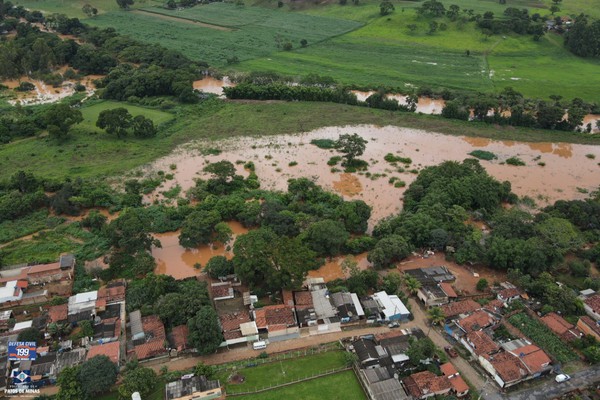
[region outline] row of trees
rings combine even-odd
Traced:
[[[532,127],[554,130],[571,131],[580,130],[585,116],[595,109],[595,105],[589,104],[578,98],[568,101],[564,101],[561,96],[550,96],[553,101],[534,100],[525,98],[522,94],[507,86],[499,95],[487,94],[477,94],[460,96],[446,102],[441,115],[446,118],[464,120],[469,120],[472,114],[474,120],[495,124]],[[582,129],[590,132],[593,126],[589,125]]]
[[[573,53],[582,57],[600,57],[600,20],[591,21],[589,17],[581,13],[576,19],[575,22],[565,35],[565,46]]]

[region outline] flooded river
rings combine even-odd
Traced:
[[[224,152],[219,155],[201,156],[199,143],[184,145],[171,154],[145,167],[146,171],[167,170],[172,163],[177,165],[173,180],[166,184],[173,186],[179,183],[184,191],[193,186],[195,178],[204,176],[202,169],[205,163],[222,160],[237,161],[253,161],[263,189],[287,190],[287,180],[291,178],[308,177],[326,189],[338,193],[347,199],[361,199],[373,207],[371,227],[380,219],[400,211],[404,191],[416,177],[417,170],[449,160],[463,161],[475,148],[493,152],[499,159],[480,162],[492,176],[501,181],[507,180],[511,182],[513,191],[519,195],[532,197],[540,207],[561,199],[586,198],[585,191],[592,191],[600,186],[600,146],[545,142],[533,143],[445,135],[413,129],[388,126],[359,125],[355,126],[322,128],[307,133],[256,138],[252,137],[229,139],[211,143],[206,146],[217,147]],[[365,153],[361,158],[369,162],[368,175],[364,173],[345,174],[340,171],[331,172],[331,167],[326,164],[329,158],[338,154],[332,150],[324,150],[310,144],[310,140],[322,138],[336,139],[346,133],[357,133],[368,141]],[[383,159],[388,152],[412,159],[411,165],[401,167],[405,170],[401,172]],[[514,156],[521,158],[527,165],[518,167],[505,164],[504,160]],[[405,183],[406,187],[396,187],[388,181],[393,177]],[[241,163],[236,165],[238,175],[248,176]],[[168,186],[160,190],[169,190]]]

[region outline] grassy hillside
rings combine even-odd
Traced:
[[[281,51],[284,43],[289,42],[296,48],[300,46],[300,41],[304,39],[313,44],[360,27],[361,24],[353,21],[286,12],[282,10],[273,10],[254,7],[243,7],[222,3],[214,3],[180,11],[172,11],[161,8],[151,8],[129,12],[111,12],[85,22],[102,27],[114,27],[120,32],[139,39],[181,51],[192,59],[206,61],[213,66],[224,66],[229,58],[235,56],[242,60],[271,56],[273,52]]]
[[[498,127],[476,123],[469,123],[432,116],[423,116],[329,103],[277,102],[224,102],[215,100],[199,105],[189,106],[178,109],[170,126],[157,137],[145,140],[131,137],[119,139],[104,133],[90,134],[90,125],[75,127],[70,139],[61,144],[47,137],[30,138],[10,143],[0,147],[0,170],[5,177],[21,169],[48,177],[60,178],[78,176],[87,177],[119,175],[169,153],[178,145],[194,139],[216,140],[234,136],[258,136],[302,132],[325,126],[367,124],[403,126],[450,134],[486,137],[502,140],[513,140],[555,142],[564,141],[581,143],[600,144],[600,137],[564,132],[538,131],[515,127]],[[87,121],[91,121],[90,115],[97,113],[104,102],[82,110]],[[149,110],[147,116],[155,114],[157,110]],[[115,105],[129,106],[122,103],[111,103]]]

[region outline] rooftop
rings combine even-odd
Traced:
[[[596,294],[592,296],[591,296],[584,300],[584,303],[591,308],[594,313],[600,313],[600,294]]]
[[[530,345],[524,346],[513,351],[512,354],[518,357],[532,374],[540,372],[552,362],[545,352],[535,345],[531,344]]]
[[[550,312],[541,318],[542,322],[550,329],[559,335],[561,335],[571,329],[575,327],[563,318],[554,312]]]
[[[64,254],[66,255],[61,255],[59,261],[60,268],[65,269],[73,267],[75,263],[75,259],[74,255],[70,254]]]
[[[466,336],[469,342],[473,345],[475,354],[479,355],[490,354],[499,350],[499,347],[488,334],[483,331],[475,331],[467,334]]]
[[[220,283],[212,283],[211,288],[212,295],[215,300],[223,298],[232,297],[234,296],[234,291],[231,282],[224,282]]]
[[[274,328],[277,326],[291,326],[296,324],[292,307],[284,305],[271,305],[255,310],[255,319],[258,329],[265,328]]]
[[[490,314],[483,310],[479,310],[466,317],[459,320],[458,323],[463,330],[467,333],[485,328],[486,327],[493,324],[495,320]]]
[[[240,325],[250,321],[250,318],[248,312],[241,312],[237,313],[219,314],[219,321],[220,319],[222,329],[224,332],[235,331],[240,329]]]
[[[449,391],[452,386],[448,379],[444,376],[437,376],[429,371],[423,371],[411,375],[403,380],[405,387],[410,394],[416,398],[420,398],[424,395],[442,393]]]
[[[521,295],[521,291],[517,288],[508,288],[506,289],[501,290],[497,293],[498,297],[499,297],[505,300],[515,297],[517,297]]]
[[[66,304],[61,304],[63,305],[51,306],[48,311],[49,321],[50,319],[49,323],[56,322],[67,320],[68,312],[68,305]]]
[[[384,380],[377,382],[375,382],[369,385],[372,393],[374,394],[375,400],[403,400],[408,398],[405,393],[399,381],[394,378]]]
[[[455,276],[449,271],[447,267],[443,266],[438,266],[436,267],[421,268],[406,270],[405,272],[420,281],[423,285],[428,284],[436,284],[442,282],[450,282],[455,280]]]
[[[54,262],[56,263],[46,264],[41,264],[32,266],[29,268],[28,275],[42,274],[45,273],[55,271],[60,271],[60,266],[58,262]]]
[[[189,331],[187,325],[180,325],[172,328],[171,333],[171,345],[179,351],[183,350],[187,348]]]
[[[468,300],[464,300],[446,304],[441,306],[443,312],[447,319],[448,318],[462,314],[465,314],[481,309],[481,305],[470,299],[466,299]]]
[[[445,363],[440,366],[441,372],[446,376],[456,393],[463,393],[468,391],[469,387],[463,379],[455,368],[451,363]]]
[[[444,282],[443,282],[439,284],[439,286],[444,292],[447,296],[451,298],[455,298],[458,297],[458,296],[454,290],[450,283]]]
[[[595,333],[599,336],[600,336],[600,323],[596,322],[590,317],[586,315],[581,317],[580,318],[578,322],[578,326],[583,323],[584,324],[588,327]]]
[[[502,352],[492,356],[484,355],[489,361],[496,371],[498,375],[505,383],[508,383],[520,380],[527,375],[527,371],[523,367],[521,363],[519,363],[517,357],[507,352]]]
[[[110,360],[116,364],[120,363],[119,362],[120,352],[120,345],[119,341],[118,341],[92,346],[88,351],[86,359],[88,360],[98,355],[103,355],[108,356]]]
[[[190,396],[212,390],[220,389],[220,382],[217,380],[207,380],[205,376],[193,376],[186,379],[181,379],[173,382],[167,383],[165,390],[165,398],[168,400],[178,399],[186,396]]]
[[[294,301],[296,306],[306,306],[311,307],[313,306],[313,302],[311,292],[307,291],[296,291],[298,292],[293,292]]]

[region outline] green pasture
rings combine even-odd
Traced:
[[[169,153],[178,145],[194,140],[215,140],[238,136],[261,136],[304,132],[326,126],[339,126],[363,124],[390,125],[407,127],[448,134],[486,137],[501,140],[517,140],[537,142],[569,142],[589,144],[600,144],[600,137],[568,132],[556,132],[513,127],[504,127],[446,119],[437,116],[387,111],[332,103],[284,102],[226,102],[212,100],[202,104],[183,107],[177,110],[173,122],[153,139],[140,139],[129,137],[122,139],[88,129],[75,128],[66,142],[58,142],[46,136],[28,138],[0,146],[0,170],[3,176],[9,176],[20,170],[30,171],[44,177],[62,179],[66,177],[102,177],[120,175]]]
[[[205,61],[214,66],[224,66],[229,58],[236,56],[240,61],[260,57],[266,57],[281,50],[284,43],[289,42],[296,48],[300,48],[300,40],[305,39],[310,44],[315,44],[331,37],[343,34],[359,27],[359,23],[346,20],[312,16],[280,10],[273,10],[222,3],[213,3],[179,11],[174,11],[156,7],[130,12],[111,12],[85,21],[93,25],[103,27],[113,27],[121,33],[152,43],[156,43],[182,52],[192,59]],[[211,27],[195,23],[194,21],[215,25]],[[226,26],[229,30],[217,29]]]
[[[334,400],[362,400],[366,398],[362,389],[353,371],[346,371],[335,374],[277,389],[267,391],[256,394],[243,396],[238,397],[244,400],[278,400],[282,399],[299,400],[319,400],[323,399]]]
[[[149,118],[153,121],[155,125],[159,125],[172,119],[174,115],[159,110],[146,108],[114,101],[103,101],[81,109],[82,115],[84,119],[79,125],[82,128],[103,132],[103,131],[95,126],[96,122],[100,113],[105,110],[123,107],[127,109],[132,116],[143,115],[144,117]]]
[[[84,18],[87,16],[81,11],[84,4],[89,4],[98,9],[98,14],[120,10],[115,0],[15,0],[11,2],[16,5],[21,5],[28,9],[41,11],[46,14],[57,13],[64,14],[70,17]],[[152,5],[163,4],[163,1],[147,0],[136,0],[134,4],[131,8],[147,7]]]

